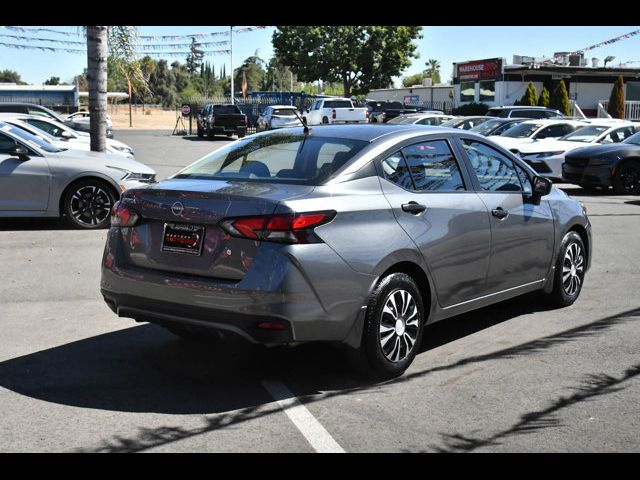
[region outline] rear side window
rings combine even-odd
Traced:
[[[457,162],[447,142],[443,140],[434,140],[436,141],[423,142],[403,148],[402,152],[409,168],[416,190],[421,191],[455,191],[464,190],[465,188]]]
[[[213,107],[213,111],[214,115],[242,114],[240,113],[242,113],[238,107],[234,105],[219,105]]]
[[[511,112],[511,116],[516,116],[526,118],[530,118],[534,119],[545,118],[546,116],[545,111],[539,110],[516,110],[518,111],[513,111]]]
[[[489,109],[487,113],[486,112],[486,116],[495,117],[500,117],[501,115],[501,109]]]
[[[325,101],[324,104],[324,108],[353,108],[352,102],[347,100],[345,101]]]
[[[520,181],[512,160],[493,148],[485,144],[469,139],[462,139],[463,145],[466,151],[473,169],[483,191],[498,192],[513,191],[518,192],[522,191]]]
[[[414,190],[414,185],[410,173],[403,155],[399,152],[396,153],[388,157],[381,162],[382,169],[384,178],[407,190]]]
[[[62,137],[62,129],[45,121],[43,121],[32,119],[27,119],[26,122],[34,126],[39,129],[44,131],[56,137]]]

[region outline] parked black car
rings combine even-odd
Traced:
[[[526,118],[498,118],[489,119],[470,129],[471,132],[474,132],[484,136],[496,135],[500,135],[508,129],[528,119]]]
[[[223,134],[230,138],[235,133],[240,139],[246,135],[247,125],[247,117],[236,105],[224,104],[208,104],[198,113],[197,130],[198,137],[206,136],[212,138],[217,134]]]
[[[633,195],[640,194],[640,131],[619,143],[602,144],[584,147],[569,151],[566,155],[562,169],[563,178],[565,182],[579,185],[586,189],[593,189],[597,187],[607,188],[611,186],[616,194]]]
[[[365,105],[369,112],[369,123],[385,123],[394,118],[400,115],[414,113],[418,111],[414,108],[407,108],[400,102],[375,102],[367,102]]]
[[[499,107],[493,107],[489,109],[486,115],[492,117],[513,118],[517,117],[531,119],[552,118],[564,115],[560,111],[544,107],[532,106],[501,106]]]

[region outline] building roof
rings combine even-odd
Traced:
[[[543,74],[563,74],[575,76],[617,76],[621,75],[626,76],[635,76],[640,75],[640,68],[603,67],[575,66],[551,65],[530,65],[515,64],[504,66],[504,74],[512,73]]]
[[[76,90],[76,85],[20,85],[8,83],[0,83],[0,91],[19,91],[32,92],[47,91],[70,92]]]

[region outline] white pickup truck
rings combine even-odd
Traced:
[[[340,98],[323,98],[315,101],[309,109],[303,112],[303,118],[306,118],[307,125],[334,124],[343,123],[368,123],[368,108],[356,108],[350,99]]]

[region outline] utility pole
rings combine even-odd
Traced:
[[[230,53],[231,75],[231,104],[234,104],[234,79],[233,58],[233,26],[230,26]]]

